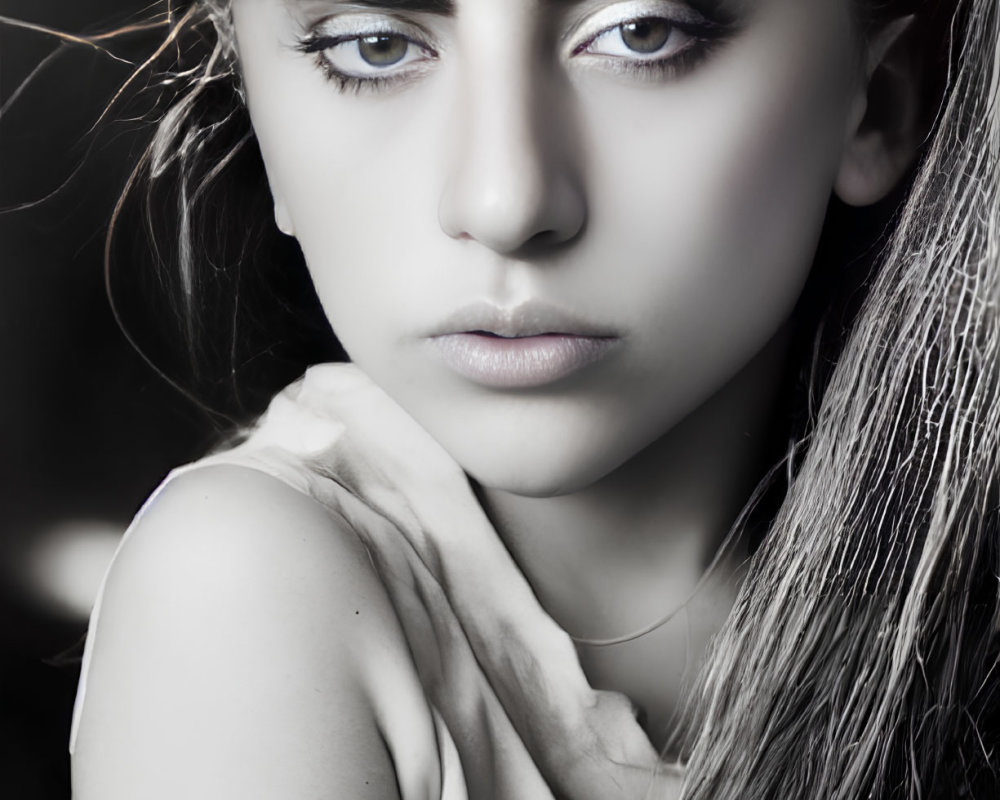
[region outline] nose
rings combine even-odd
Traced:
[[[525,58],[513,67],[509,57],[488,76],[489,65],[466,71],[455,120],[458,136],[450,164],[450,172],[440,201],[439,219],[442,230],[453,238],[471,239],[498,253],[507,255],[538,247],[549,247],[574,240],[582,231],[586,218],[586,203],[574,164],[572,138],[564,94],[553,90],[542,70]]]

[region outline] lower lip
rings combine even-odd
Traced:
[[[432,338],[446,365],[458,374],[477,383],[494,388],[528,388],[546,385],[561,379],[602,358],[617,340],[612,337],[593,337],[562,334],[548,334],[515,338],[507,338],[478,333],[456,333]]]

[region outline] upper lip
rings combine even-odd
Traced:
[[[428,333],[428,337],[462,333],[482,332],[508,338],[518,338],[548,334],[556,334],[608,338],[615,338],[619,335],[614,331],[565,308],[540,300],[529,300],[508,308],[485,301],[478,301],[462,307],[451,313]]]

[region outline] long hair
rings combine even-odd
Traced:
[[[766,537],[750,563],[746,581],[724,629],[715,640],[692,704],[696,723],[689,758],[685,798],[925,798],[995,797],[1000,787],[1000,105],[1000,14],[995,0],[962,0],[954,18],[952,72],[933,133],[885,254],[832,374],[806,442],[805,455]]]
[[[849,332],[837,340],[834,364],[798,449],[787,492],[754,556],[732,614],[712,645],[691,702],[684,798],[722,800],[995,797],[1000,786],[1000,250],[1000,11],[995,0],[912,1],[916,13],[933,18],[948,46],[940,107],[917,169]],[[182,385],[243,386],[263,358],[271,362],[249,411],[308,363],[342,356],[311,290],[298,248],[273,230],[268,190],[243,99],[226,0],[198,0],[181,5],[166,2],[160,45],[134,76],[155,74],[157,124],[115,213],[107,249],[110,287],[113,258],[152,264],[152,274],[130,270],[132,289],[170,298],[158,320],[162,339],[184,344],[185,357],[166,370]],[[139,257],[115,237],[115,232],[144,229]],[[899,4],[859,0],[872,17],[897,12]],[[139,342],[161,365],[170,350]]]

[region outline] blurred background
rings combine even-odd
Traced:
[[[68,734],[85,624],[99,581],[118,540],[137,508],[170,467],[191,459],[204,449],[214,429],[202,413],[170,387],[133,352],[114,322],[104,290],[102,258],[105,231],[144,127],[120,120],[104,127],[96,137],[87,134],[114,90],[130,72],[129,65],[85,46],[60,47],[57,38],[0,23],[0,265],[0,797],[23,800],[69,798]],[[136,17],[148,3],[134,0],[0,0],[0,16],[77,33],[94,33]]]

